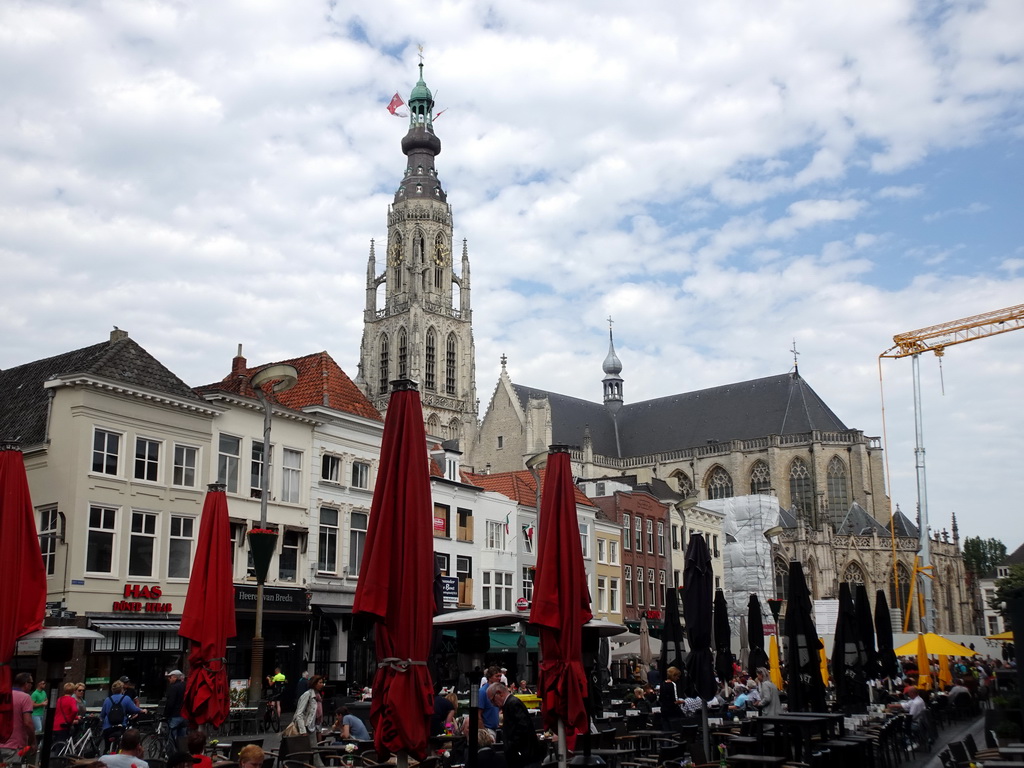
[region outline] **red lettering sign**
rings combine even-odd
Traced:
[[[129,598],[142,599],[159,599],[162,595],[162,587],[156,585],[152,586],[135,584],[124,584],[123,595],[125,599]]]

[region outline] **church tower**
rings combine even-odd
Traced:
[[[423,78],[423,62],[419,63],[420,77],[409,98],[409,128],[400,145],[407,159],[405,171],[388,212],[388,233],[383,272],[377,273],[375,247],[372,240],[367,268],[366,301],[360,357],[360,386],[382,414],[387,409],[390,380],[407,377],[419,382],[427,434],[446,440],[458,440],[463,447],[470,446],[476,434],[478,407],[475,382],[475,355],[470,298],[470,270],[467,246],[463,240],[458,273],[454,266],[452,212],[433,163],[442,148],[433,128],[433,97]]]

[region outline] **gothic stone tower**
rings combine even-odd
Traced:
[[[463,241],[459,273],[454,270],[452,212],[433,163],[442,146],[432,127],[434,99],[423,79],[423,66],[420,62],[420,77],[408,101],[410,124],[401,146],[408,163],[388,213],[388,235],[384,271],[378,276],[373,242],[367,266],[366,301],[360,359],[361,385],[368,397],[383,414],[387,409],[390,379],[409,378],[419,382],[427,433],[443,440],[456,440],[469,447],[476,435],[478,407],[475,382],[475,357],[470,299],[470,268],[467,248]],[[383,284],[383,307],[379,302],[380,288]]]

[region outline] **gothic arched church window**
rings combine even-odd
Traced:
[[[843,581],[847,582],[854,586],[861,584],[866,584],[866,579],[864,571],[858,562],[850,562],[847,566],[843,574]]]
[[[806,463],[799,457],[794,459],[790,467],[789,482],[791,504],[800,512],[810,515],[813,511],[813,493],[810,473]]]
[[[436,335],[434,329],[430,328],[427,332],[425,347],[425,388],[430,391],[436,391]]]
[[[398,378],[408,378],[408,347],[406,330],[404,328],[399,330],[398,345]]]
[[[827,469],[827,494],[829,510],[835,515],[841,518],[848,512],[850,504],[849,500],[847,474],[846,465],[840,457],[834,456],[829,462]]]
[[[710,473],[706,484],[707,490],[707,497],[710,499],[719,499],[730,498],[734,495],[732,478],[726,470],[720,466],[716,466]]]
[[[750,478],[750,494],[769,494],[771,487],[771,480],[769,468],[766,462],[759,460],[752,467]]]
[[[456,394],[456,368],[457,364],[456,345],[456,338],[454,333],[448,335],[446,346],[446,393],[452,395]]]
[[[689,476],[684,472],[678,470],[672,474],[677,484],[679,493],[685,497],[691,495],[693,491],[693,483]]]
[[[784,600],[788,600],[788,578],[789,568],[787,563],[781,558],[776,558],[774,562],[774,572],[775,594],[776,599]]]
[[[386,333],[381,335],[379,349],[379,374],[378,391],[381,395],[387,393],[389,382],[389,340]]]

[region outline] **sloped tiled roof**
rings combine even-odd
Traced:
[[[1019,547],[1007,556],[1001,565],[1014,565],[1024,563],[1024,544],[1021,544]]]
[[[297,384],[290,389],[274,396],[279,405],[296,410],[312,406],[323,406],[369,419],[381,421],[383,417],[328,353],[324,351],[300,357],[252,367],[248,367],[244,358],[236,357],[233,361],[232,372],[219,382],[196,388],[198,392],[225,392],[251,398],[257,397],[249,382],[252,375],[272,365],[284,364],[293,366],[298,372]]]
[[[876,532],[885,537],[889,537],[889,529],[866,512],[857,502],[853,502],[846,516],[837,526],[835,530],[836,534],[867,535]]]
[[[802,378],[795,372],[624,405],[615,417],[601,404],[519,385],[512,385],[525,410],[530,398],[547,398],[551,404],[552,442],[580,446],[585,428],[589,428],[595,453],[606,456],[631,457],[705,445],[709,442],[803,433],[811,431],[847,431],[847,427]]]
[[[887,526],[886,531],[894,530],[896,536],[913,537],[919,537],[920,534],[918,526],[913,523],[898,507],[892,516],[891,527]]]
[[[35,445],[45,441],[48,396],[43,386],[51,378],[82,374],[104,378],[137,388],[169,395],[182,400],[199,400],[194,392],[178,377],[127,335],[118,336],[112,340],[0,371],[0,391],[3,399],[0,405],[0,438],[21,440],[23,446]]]
[[[515,472],[486,474],[462,473],[465,482],[503,495],[525,506],[535,507],[537,502],[536,483],[532,472],[527,469]],[[594,506],[594,502],[577,487],[573,487],[576,503],[588,506]],[[547,469],[541,468],[539,471],[542,489]]]

